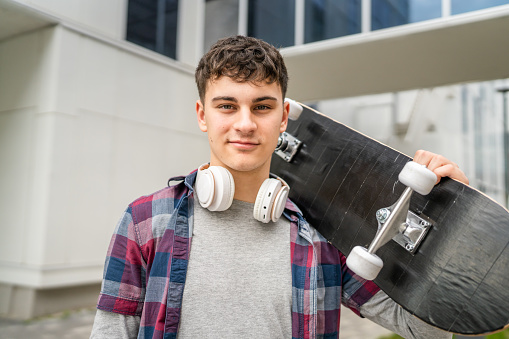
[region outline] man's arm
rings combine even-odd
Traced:
[[[137,338],[140,324],[140,316],[132,316],[115,313],[104,311],[98,309],[94,321],[93,327],[90,338],[93,339],[106,339],[115,338],[124,339]]]
[[[144,278],[146,271],[137,235],[140,233],[134,227],[134,212],[131,204],[126,210],[118,223],[110,242],[106,258],[102,285],[97,307],[98,307],[91,337],[96,338],[136,338],[140,323],[139,319],[144,305],[143,300],[145,293],[145,283]]]
[[[390,330],[407,339],[426,339],[430,338],[439,339],[447,339],[452,337],[452,334],[439,329],[428,324],[414,316],[413,316],[390,298],[382,291],[380,291],[363,305],[360,310],[362,316]]]

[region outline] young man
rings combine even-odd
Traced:
[[[273,46],[253,38],[238,36],[219,40],[201,60],[195,73],[200,98],[195,106],[200,130],[207,133],[211,152],[210,163],[185,177],[177,178],[181,183],[137,200],[130,204],[116,228],[108,252],[96,319],[92,333],[93,338],[278,338],[339,338],[340,303],[407,338],[449,338],[448,334],[430,326],[413,317],[392,301],[372,282],[364,280],[353,274],[345,265],[345,257],[331,245],[306,222],[298,209],[291,201],[283,199],[284,213],[280,219],[277,212],[267,224],[255,219],[268,184],[271,157],[279,136],[286,128],[290,105],[284,103],[288,77],[282,57]],[[440,177],[449,176],[467,183],[464,173],[449,160],[428,152],[418,152],[413,160],[426,165]],[[269,183],[281,191],[284,184],[275,179]],[[223,199],[217,205],[214,199]]]

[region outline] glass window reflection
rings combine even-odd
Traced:
[[[400,25],[438,18],[441,16],[441,0],[371,0],[372,30],[376,30]]]
[[[214,42],[223,37],[235,35],[238,33],[239,9],[239,0],[207,0],[205,6],[205,19],[204,42],[204,51],[207,51]]]
[[[491,7],[509,4],[509,0],[451,0],[451,14],[459,14],[472,11],[479,10]]]
[[[423,21],[442,17],[442,0],[412,0],[409,5],[410,13],[409,11],[410,19],[410,23]]]
[[[306,43],[328,39],[357,33],[361,33],[361,0],[306,0],[305,5],[305,36],[304,38]]]
[[[250,0],[248,12],[248,35],[265,40],[277,47],[286,47],[294,45],[295,25],[295,0]]]
[[[128,7],[128,15],[126,36],[126,40],[175,59],[176,57],[177,22],[178,16],[178,0],[129,0]]]

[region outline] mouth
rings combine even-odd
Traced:
[[[230,139],[229,144],[238,149],[243,150],[250,150],[256,148],[260,143],[254,141],[236,140],[231,140]]]

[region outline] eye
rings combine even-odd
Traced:
[[[234,108],[233,105],[229,104],[222,104],[218,106],[219,109],[226,110],[232,110]]]
[[[257,105],[255,108],[255,110],[267,110],[271,109],[271,107],[267,105]]]

